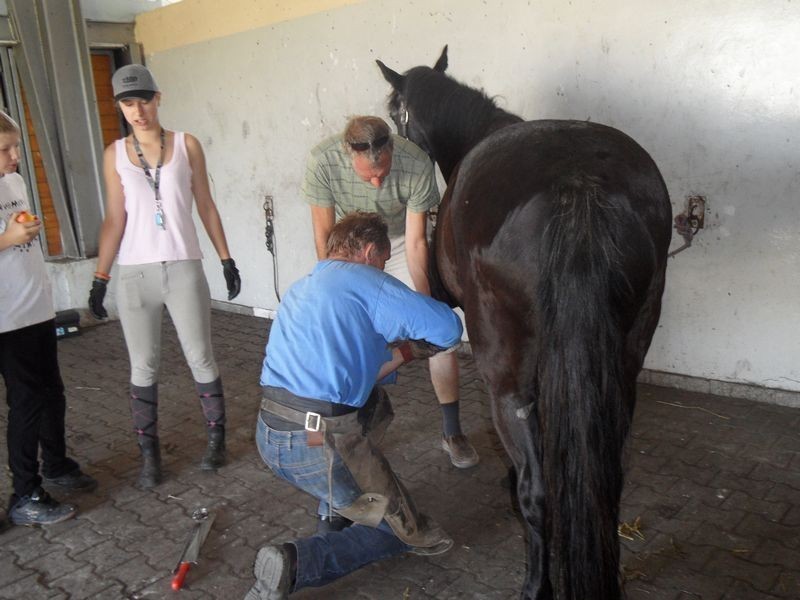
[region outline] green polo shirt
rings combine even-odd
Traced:
[[[358,210],[379,213],[388,223],[390,239],[404,235],[406,209],[416,213],[423,213],[437,206],[440,200],[432,161],[418,146],[400,136],[392,135],[394,146],[391,170],[379,189],[359,178],[352,165],[352,159],[343,146],[341,133],[323,141],[310,152],[301,192],[307,202],[311,205],[334,208],[337,221],[350,212]]]

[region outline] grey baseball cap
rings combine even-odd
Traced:
[[[118,101],[127,98],[140,98],[145,100],[149,100],[159,91],[155,81],[150,71],[142,65],[138,64],[129,64],[115,71],[112,77],[112,86],[115,100]]]

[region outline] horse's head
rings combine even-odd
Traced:
[[[447,45],[433,67],[419,66],[410,69],[401,75],[380,61],[376,61],[384,77],[393,88],[388,101],[388,108],[400,134],[416,143],[438,164],[444,177],[448,181],[456,166],[476,144],[495,130],[520,121],[518,117],[500,109],[481,91],[459,83],[444,73],[448,66]]]
[[[407,83],[412,72],[423,71],[431,71],[429,67],[415,67],[402,75],[388,67],[380,59],[376,61],[384,77],[392,87],[392,91],[389,96],[387,104],[390,116],[396,125],[399,135],[412,141],[425,151],[432,159],[436,160],[433,148],[429,140],[424,123],[415,107],[410,104],[407,91]],[[447,47],[446,45],[432,70],[442,74],[447,68]]]

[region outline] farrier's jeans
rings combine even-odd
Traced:
[[[377,528],[355,524],[338,532],[330,532],[292,541],[297,550],[298,560],[295,591],[305,587],[325,585],[347,574],[373,562],[399,555],[410,550],[409,546],[396,537],[384,520]],[[329,495],[328,476],[328,464],[323,446],[307,447],[305,431],[279,431],[269,428],[259,415],[257,426],[256,439],[259,452],[266,465],[277,475],[298,488],[321,500],[327,500]],[[334,453],[332,476],[332,507],[343,508],[349,506],[362,492],[338,453]]]

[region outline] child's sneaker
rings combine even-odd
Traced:
[[[31,494],[18,499],[9,512],[9,520],[16,525],[49,525],[61,522],[73,517],[76,513],[76,509],[73,505],[59,503],[40,487]]]

